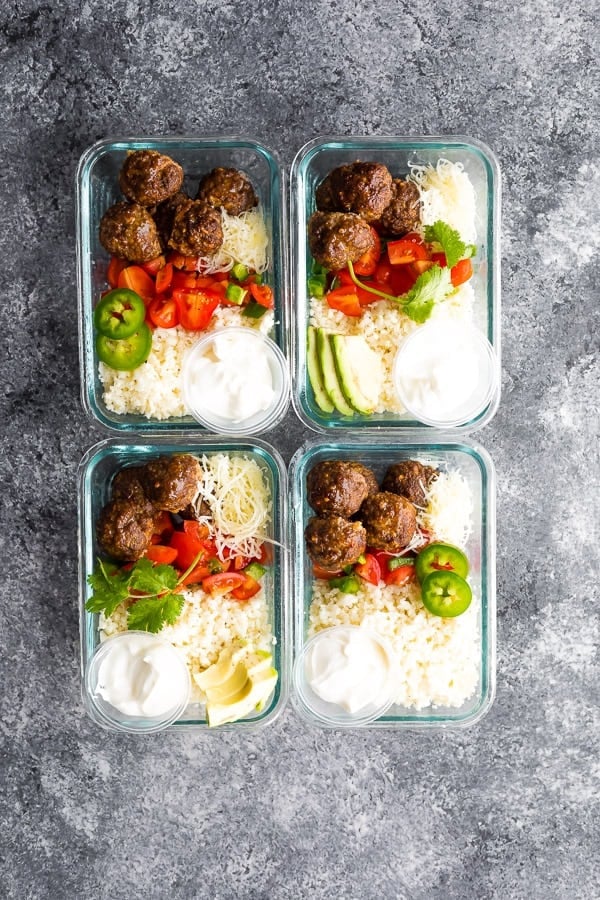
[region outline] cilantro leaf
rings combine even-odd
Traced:
[[[129,573],[121,570],[113,564],[98,560],[98,567],[94,573],[88,576],[87,580],[93,591],[92,595],[85,604],[86,610],[93,613],[103,612],[108,618],[129,595]]]
[[[158,632],[167,624],[174,624],[180,615],[184,604],[183,596],[167,593],[160,596],[140,599],[131,606],[128,612],[128,630],[142,630],[154,633]]]
[[[430,316],[436,302],[443,300],[453,290],[450,278],[450,270],[447,266],[443,268],[436,264],[428,269],[419,276],[411,290],[398,298],[404,313],[419,324],[424,323]]]
[[[135,563],[129,574],[129,589],[143,593],[152,594],[159,594],[166,590],[170,591],[177,585],[178,577],[176,570],[170,565],[154,565],[150,559],[142,558]]]
[[[425,226],[425,239],[427,243],[436,243],[440,244],[445,255],[448,268],[454,267],[459,261],[467,255],[467,246],[462,240],[458,231],[453,228],[442,220],[438,220],[432,225]]]

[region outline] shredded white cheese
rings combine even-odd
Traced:
[[[223,237],[223,244],[217,253],[211,256],[198,258],[198,270],[206,274],[224,271],[229,271],[236,262],[240,263],[261,274],[268,268],[268,235],[262,209],[260,206],[236,216],[229,215],[223,208],[221,212]]]
[[[422,206],[421,213],[421,226],[433,225],[435,221],[442,220],[457,230],[465,243],[476,243],[476,198],[474,188],[461,163],[454,163],[441,158],[435,167],[431,165],[412,165],[408,180],[414,182],[419,189]]]
[[[458,470],[447,473],[440,473],[428,488],[428,504],[425,510],[419,510],[417,516],[418,525],[429,532],[435,540],[442,541],[464,548],[467,543],[471,531],[473,515],[473,503],[471,491],[467,482]]]
[[[202,473],[194,505],[200,514],[203,501],[208,507],[211,515],[200,515],[199,521],[207,526],[216,544],[219,557],[224,560],[226,551],[232,554],[253,557],[260,555],[261,546],[268,538],[266,531],[270,519],[271,505],[270,494],[263,470],[255,461],[246,457],[217,454],[211,456],[202,455],[199,459]]]

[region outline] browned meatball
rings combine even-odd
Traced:
[[[313,467],[307,477],[307,491],[308,501],[317,514],[321,516],[334,515],[349,518],[360,509],[363,502],[370,493],[378,491],[377,482],[373,473],[361,464],[352,461],[324,460]]]
[[[198,256],[211,255],[217,252],[223,243],[223,234],[220,212],[203,201],[188,201],[180,204],[175,214],[168,246],[187,256]]]
[[[361,520],[366,530],[368,546],[396,554],[407,547],[415,533],[416,525],[416,512],[414,506],[405,498],[389,492],[382,492],[366,498],[360,512]]]
[[[417,460],[405,460],[389,467],[382,482],[382,490],[388,492],[400,495],[406,498],[417,507],[424,507],[427,502],[427,488],[438,475],[438,470],[424,465]]]
[[[154,218],[160,238],[164,246],[166,247],[170,238],[174,220],[177,212],[183,203],[187,203],[191,200],[185,192],[178,192],[162,203],[158,205],[154,214]]]
[[[152,535],[154,531],[155,511],[151,504],[146,501],[139,502],[134,500],[122,499],[112,499],[102,510],[97,525],[97,536],[100,547],[110,556],[117,560],[128,561],[136,560],[143,556],[150,544]]]
[[[394,179],[392,189],[393,193],[392,200],[381,215],[380,224],[382,233],[388,236],[401,237],[416,229],[420,224],[420,211],[421,207],[419,191],[415,184],[401,179]]]
[[[127,467],[118,471],[113,479],[111,487],[112,497],[113,500],[129,500],[141,503],[147,500],[141,482],[143,471],[143,467]]]
[[[127,198],[146,207],[153,207],[179,191],[182,185],[184,175],[182,167],[168,156],[154,150],[139,150],[129,153],[120,171],[119,182],[121,190]]]
[[[383,163],[358,161],[352,164],[340,166],[329,174],[330,188],[330,196],[335,209],[358,214],[367,222],[378,220],[392,199],[392,175]]]
[[[250,180],[244,172],[233,168],[217,167],[201,179],[196,199],[201,200],[216,208],[222,208],[230,215],[237,216],[258,205],[258,198]]]
[[[305,535],[308,553],[314,562],[325,569],[336,570],[355,563],[365,551],[367,545],[365,529],[360,522],[351,522],[339,516],[332,516],[325,518],[312,517],[306,526]]]
[[[370,228],[364,220],[357,215],[351,213],[321,212],[315,212],[311,217],[308,224],[308,237],[311,253],[315,260],[329,270],[338,270],[345,267],[349,261],[354,262],[374,246],[374,240]]]
[[[121,201],[110,207],[104,214],[100,222],[99,237],[101,245],[112,255],[131,262],[144,262],[159,256],[162,250],[160,240],[154,220],[144,207],[137,204]]]
[[[148,463],[143,467],[141,480],[144,491],[149,501],[158,509],[176,513],[186,508],[196,496],[201,473],[199,462],[194,456],[181,454],[179,455],[161,457]]]
[[[319,184],[315,192],[315,197],[317,209],[325,212],[340,211],[333,195],[331,181],[331,175],[327,175]]]

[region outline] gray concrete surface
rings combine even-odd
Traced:
[[[320,0],[310,4],[147,0],[49,3],[5,2],[0,12],[1,122],[0,202],[2,382],[0,421],[3,539],[0,617],[1,895],[12,898],[124,898],[397,898],[419,900],[518,898],[581,900],[600,896],[598,580],[598,264],[600,195],[597,3],[538,0],[511,9],[492,0],[361,4]],[[84,716],[79,698],[76,584],[76,467],[84,450],[103,435],[79,407],[72,177],[79,155],[91,142],[111,134],[236,132],[258,134],[288,165],[298,147],[317,133],[465,133],[480,137],[496,150],[504,171],[503,250],[503,401],[497,417],[478,437],[494,456],[498,471],[498,696],[488,717],[471,730],[457,733],[324,733],[307,729],[289,708],[273,728],[256,737],[169,734],[141,741],[102,734]],[[304,433],[292,416],[273,439],[288,459]]]

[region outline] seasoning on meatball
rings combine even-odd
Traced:
[[[308,502],[319,516],[328,516],[333,515],[349,518],[360,509],[363,502],[369,494],[379,490],[374,474],[360,463],[338,460],[324,460],[313,467],[307,477],[307,492]]]
[[[182,185],[184,176],[182,167],[168,156],[154,150],[138,150],[130,153],[126,158],[119,175],[119,182],[121,190],[128,199],[146,207],[152,207],[162,202],[179,191]]]
[[[125,260],[138,263],[148,261],[160,255],[162,249],[157,229],[153,218],[143,206],[125,201],[121,201],[110,207],[104,214],[100,222],[99,237],[101,245],[112,255]]]
[[[151,504],[144,500],[140,502],[128,499],[112,499],[101,511],[97,525],[97,537],[99,545],[109,556],[122,561],[133,561],[141,558],[149,547],[154,530],[156,512]]]
[[[220,212],[203,201],[188,201],[180,204],[175,214],[168,246],[187,256],[198,256],[211,255],[217,252],[223,243],[223,233]]]
[[[250,180],[244,172],[233,168],[218,167],[214,169],[201,179],[196,199],[201,200],[216,208],[223,208],[229,215],[236,216],[258,205],[258,198]]]
[[[325,518],[312,517],[305,528],[305,538],[309,555],[316,564],[326,569],[337,570],[357,562],[358,558],[365,552],[367,544],[365,527],[359,522],[351,522],[337,515]]]
[[[330,182],[330,196],[336,210],[356,213],[368,222],[378,220],[392,199],[392,175],[383,163],[358,161],[351,164],[341,166],[333,170],[328,177]]]
[[[382,491],[399,495],[406,498],[417,507],[425,507],[427,503],[427,489],[439,474],[438,470],[423,464],[415,460],[405,460],[401,462],[391,465],[387,470],[382,483]]]
[[[327,269],[336,271],[345,267],[349,261],[354,262],[374,246],[374,241],[370,228],[364,220],[354,213],[316,212],[311,217],[308,224],[308,237],[311,253],[315,260]]]
[[[362,523],[366,531],[368,545],[373,548],[393,553],[398,553],[407,547],[415,533],[416,525],[416,512],[414,506],[405,498],[389,492],[381,492],[367,498],[362,505],[360,513]]]
[[[315,198],[317,209],[320,211],[327,212],[340,211],[332,192],[331,175],[327,175],[320,183],[316,189],[315,194]]]
[[[157,206],[153,217],[161,240],[164,246],[167,246],[172,230],[175,217],[177,212],[183,203],[191,202],[191,200],[185,192],[180,191]]]
[[[198,460],[191,455],[182,454],[178,455],[161,457],[147,463],[143,468],[141,481],[147,498],[158,509],[176,513],[186,508],[194,499],[198,491],[198,485],[201,475],[201,470]]]
[[[420,197],[418,187],[413,183],[394,178],[392,190],[392,199],[381,215],[380,222],[382,233],[388,236],[401,237],[416,229],[420,223]]]
[[[143,467],[130,466],[120,469],[114,477],[111,486],[111,495],[113,500],[129,500],[141,503],[147,500],[142,486],[141,479],[143,475]]]

